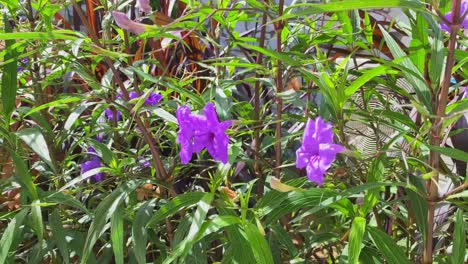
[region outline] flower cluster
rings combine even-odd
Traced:
[[[308,119],[302,141],[302,145],[296,152],[296,167],[300,169],[305,167],[306,169],[308,179],[315,182],[319,185],[323,185],[324,176],[326,172],[330,167],[332,163],[336,158],[336,154],[344,150],[342,146],[333,143],[333,135],[332,126],[326,123],[319,117],[314,120]]]
[[[90,147],[89,146],[88,151],[92,156],[92,159],[83,163],[80,165],[81,169],[81,174],[83,174],[91,170],[102,167],[102,165],[99,157],[94,149],[95,148]],[[101,173],[97,173],[94,175],[93,176],[96,181],[99,182],[103,180],[103,173],[99,172]]]
[[[204,115],[192,114],[189,107],[185,106],[181,106],[177,109],[176,114],[179,125],[179,129],[177,143],[181,145],[180,155],[182,164],[186,164],[191,160],[193,153],[200,153],[205,147],[214,160],[226,163],[228,162],[228,148],[229,138],[226,133],[226,130],[231,126],[232,122],[228,121],[219,122],[215,108],[214,103],[208,103],[204,109]]]
[[[152,92],[146,100],[145,99],[144,105],[147,106],[153,106],[157,104],[161,101],[163,97],[162,95],[158,93]],[[114,111],[109,108],[105,108],[105,114],[108,120],[112,121],[114,118]],[[130,92],[129,93],[129,99],[131,100],[139,97],[138,93],[134,91]],[[116,110],[115,113],[115,118],[118,122],[120,120],[122,115],[120,111]],[[117,98],[121,98],[122,94],[120,92]]]
[[[193,155],[198,153],[205,149],[215,161],[219,161],[223,163],[228,163],[228,150],[229,138],[225,131],[233,125],[231,120],[220,122],[213,103],[208,103],[203,110],[204,115],[197,114],[193,114],[188,106],[180,106],[176,111],[176,116],[178,121],[179,127],[177,142],[180,146],[180,153],[181,163],[185,164],[189,163]],[[320,116],[314,120],[308,119],[303,136],[301,147],[296,152],[296,167],[300,169],[306,168],[307,176],[310,181],[314,181],[319,185],[323,185],[324,176],[336,157],[336,155],[344,150],[343,146],[333,143],[333,135],[332,126],[324,121]],[[91,160],[81,164],[81,169],[82,173],[102,166],[99,158],[92,147],[87,150],[94,156]],[[157,104],[161,99],[160,95],[152,93],[144,103],[150,105]],[[103,177],[102,173],[99,173],[94,176],[97,181],[101,181]],[[138,98],[138,94],[134,92],[129,94],[130,99]],[[140,165],[142,167],[150,166],[149,161],[142,161]]]

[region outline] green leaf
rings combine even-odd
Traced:
[[[55,30],[50,32],[24,32],[4,33],[0,34],[0,40],[14,40],[19,39],[26,40],[46,40],[50,41],[55,40],[77,40],[79,36],[76,32],[69,30]]]
[[[415,192],[411,190],[407,190],[407,196],[408,196],[411,207],[411,211],[414,215],[416,220],[417,226],[419,230],[423,236],[423,241],[427,240],[426,239],[427,225],[427,218],[428,208],[427,201],[418,194]]]
[[[445,147],[435,146],[430,145],[426,145],[429,149],[435,151],[439,153],[455,159],[458,160],[466,162],[468,162],[468,153],[458,149]]]
[[[423,44],[420,40],[416,39],[411,39],[410,44],[409,56],[413,64],[416,66],[420,73],[424,74],[424,69],[425,65],[426,55],[425,49]]]
[[[447,197],[447,201],[449,199],[464,198],[468,197],[468,190],[465,190],[465,191],[451,195]]]
[[[83,112],[87,109],[90,104],[86,103],[82,104],[84,105],[81,105],[72,111],[68,117],[64,125],[64,130],[70,130],[75,122]]]
[[[412,62],[404,51],[400,47],[395,41],[389,33],[379,24],[379,27],[390,50],[395,59],[401,59],[399,64],[409,70],[404,70],[402,73],[405,78],[413,87],[419,99],[429,111],[432,109],[431,94],[429,89],[424,81],[422,74],[418,69]]]
[[[359,263],[359,256],[361,251],[363,239],[366,227],[366,219],[362,217],[355,217],[353,221],[349,237],[348,253],[349,259],[349,263]]]
[[[37,128],[26,128],[16,132],[16,133],[19,138],[24,142],[44,161],[55,171],[55,168],[52,162],[46,140],[45,139],[41,131]]]
[[[365,72],[365,73],[358,78],[349,86],[345,89],[345,94],[346,98],[348,98],[352,96],[356,91],[366,83],[375,77],[386,73],[388,68],[387,66],[383,65],[381,65]]]
[[[44,226],[43,225],[42,212],[39,200],[34,200],[31,204],[31,218],[33,226],[32,226],[37,236],[39,245],[41,242],[42,244]]]
[[[150,200],[143,203],[136,213],[132,226],[132,237],[133,249],[136,259],[139,264],[146,264],[146,249],[148,237],[147,238],[146,224],[151,217],[151,214],[155,205],[155,200]]]
[[[299,66],[301,65],[300,61],[297,60],[284,53],[279,53],[275,51],[244,43],[239,42],[238,45],[251,50],[256,51],[275,59],[280,60],[286,64],[288,65],[295,66]]]
[[[267,215],[266,226],[274,222],[286,214],[295,211],[299,209],[315,207],[319,206],[321,203],[331,197],[336,197],[336,194],[330,191],[323,189],[309,189],[309,190],[298,192],[291,192],[287,193],[287,198],[280,202],[276,201],[272,201],[274,208]],[[265,212],[259,212],[259,216],[262,217]],[[331,203],[338,201],[339,200],[335,200]]]
[[[19,0],[1,0],[0,3],[8,7],[8,8],[10,12],[11,13],[15,13],[19,6],[18,1]]]
[[[68,244],[65,237],[66,237],[65,229],[64,229],[60,218],[60,214],[59,209],[54,209],[50,217],[50,226],[52,230],[53,237],[52,237],[54,241],[57,246],[59,251],[62,256],[62,261],[67,264],[70,263],[68,249]]]
[[[82,99],[79,97],[68,97],[66,98],[57,100],[35,107],[32,109],[27,113],[23,116],[25,117],[30,115],[41,110],[47,109],[51,107],[57,107],[61,106],[67,108],[68,108],[68,104],[74,102],[79,101]]]
[[[151,113],[162,118],[164,120],[173,123],[178,124],[178,122],[175,116],[161,108],[158,107],[153,110],[151,110]]]
[[[97,207],[95,211],[95,215],[90,227],[88,233],[84,247],[81,262],[82,264],[87,263],[89,259],[92,252],[93,247],[97,240],[106,230],[105,226],[107,222],[117,209],[120,204],[129,194],[135,190],[141,181],[129,181],[121,186],[115,190],[102,201]]]
[[[287,248],[289,254],[289,258],[291,259],[295,257],[298,253],[298,251],[295,246],[292,240],[286,231],[281,225],[277,224],[276,224],[272,226],[272,230],[279,241],[282,244]]]
[[[154,225],[178,212],[180,210],[184,208],[190,207],[194,205],[200,201],[204,197],[205,193],[201,192],[189,192],[184,194],[183,194],[176,197],[160,208],[151,218],[146,225],[148,227]]]
[[[119,206],[113,214],[112,213],[111,222],[111,234],[112,248],[114,253],[115,259],[115,263],[118,264],[123,264],[124,262],[124,253],[123,246],[124,242],[123,221],[123,210]]]
[[[376,246],[382,254],[387,261],[392,264],[410,264],[410,261],[409,261],[401,247],[400,247],[395,243],[394,239],[389,236],[385,233],[375,227],[368,226],[367,229],[373,240]]]
[[[282,20],[290,18],[307,16],[331,12],[347,11],[361,9],[378,9],[395,7],[400,8],[410,8],[415,11],[420,10],[425,10],[424,6],[420,1],[410,0],[345,0],[343,1],[335,1],[324,4],[302,4],[292,5],[285,9],[285,15],[276,19],[277,20]],[[307,7],[305,9],[302,7]],[[302,8],[298,9],[295,8]]]
[[[166,80],[165,80],[161,77],[156,77],[151,75],[136,67],[131,67],[132,70],[139,76],[144,80],[147,80],[158,84],[185,96],[186,96],[191,99],[193,103],[194,103],[199,107],[204,107],[205,103],[203,99],[199,96],[193,92],[188,89],[183,88],[185,87],[180,87],[179,84],[172,83],[170,79]]]
[[[263,236],[260,232],[257,226],[251,223],[247,223],[244,227],[245,234],[248,242],[253,252],[256,262],[260,264],[267,264],[274,263],[272,255],[269,247],[267,242]]]
[[[114,153],[109,149],[107,145],[100,142],[96,140],[92,139],[88,139],[89,144],[91,145],[100,156],[104,162],[104,163],[109,164],[115,159]]]
[[[463,210],[459,208],[455,216],[455,226],[454,231],[453,246],[452,250],[451,259],[452,264],[464,263],[466,252],[466,240],[465,223],[463,217]]]
[[[17,72],[18,54],[17,49],[11,47],[17,42],[14,40],[6,40],[5,45],[6,53],[2,61],[5,63],[2,68],[1,90],[3,109],[0,109],[4,116],[7,123],[9,123],[10,117],[15,107],[16,98],[17,82]],[[7,34],[12,31],[10,25],[6,12],[3,17],[4,31],[5,33],[0,34],[0,35]]]
[[[72,207],[82,210],[84,213],[88,214],[92,213],[83,205],[83,203],[79,201],[74,197],[71,195],[66,194],[62,192],[57,192],[51,193],[53,192],[47,192],[45,196],[43,198],[44,201],[50,203],[55,203]]]
[[[21,225],[28,211],[27,209],[23,209],[15,216],[4,231],[2,236],[0,240],[0,263],[5,263],[8,256],[9,251],[13,249],[10,248],[13,242],[13,240],[17,239],[21,236],[21,232],[18,232],[19,228]]]
[[[20,158],[16,152],[11,149],[7,148],[14,162],[15,166],[15,177],[18,181],[22,188],[26,189],[32,200],[37,200],[38,198],[38,194],[36,189],[36,185],[33,183],[31,174],[30,174],[24,159]]]
[[[189,230],[188,234],[185,238],[170,255],[169,257],[164,260],[163,264],[172,263],[175,259],[179,257],[184,258],[188,253],[192,247],[195,242],[195,238],[198,232],[200,231],[209,209],[211,208],[211,204],[214,198],[214,193],[205,193],[204,195],[197,204],[198,206],[192,218],[192,223]]]

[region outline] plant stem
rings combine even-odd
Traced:
[[[442,84],[439,92],[439,96],[434,98],[436,117],[431,131],[430,140],[432,145],[437,146],[441,145],[442,131],[442,120],[445,115],[449,86],[450,86],[451,72],[455,62],[454,57],[455,48],[457,40],[457,33],[460,27],[460,14],[461,0],[457,0],[453,2],[452,9],[453,21],[451,21],[450,30],[450,36],[448,46],[448,51],[446,64]],[[427,199],[428,205],[427,230],[427,238],[424,245],[423,254],[423,263],[428,264],[432,263],[433,247],[433,238],[435,210],[438,198],[438,185],[439,175],[438,171],[440,166],[440,156],[438,152],[430,150],[429,162],[431,167],[435,170],[435,174],[428,183],[428,195]]]
[[[277,112],[276,119],[277,117],[276,130],[276,143],[275,147],[276,153],[276,170],[277,178],[281,178],[282,151],[281,146],[282,111],[282,99],[277,96]],[[278,58],[277,63],[276,86],[276,91],[277,95],[283,91],[282,61]],[[275,25],[276,28],[277,52],[280,53],[282,52],[282,33],[284,26],[284,21],[280,19]],[[278,13],[278,17],[283,16],[284,0],[279,0]]]
[[[253,144],[254,154],[254,172],[257,179],[258,177],[257,193],[258,197],[262,197],[264,190],[264,186],[265,180],[262,174],[262,169],[260,163],[260,144],[261,146],[260,139],[261,122],[260,117],[260,96],[261,88],[260,75],[257,71],[256,78],[254,100],[254,117],[255,121],[254,134]],[[259,48],[264,48],[266,32],[267,15],[264,11],[262,19],[260,36],[259,43]],[[263,58],[263,54],[259,51],[256,58],[256,65],[262,65]]]

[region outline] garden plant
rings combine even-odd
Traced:
[[[266,263],[467,263],[468,111],[467,0],[163,0],[0,0],[0,219],[0,263]]]

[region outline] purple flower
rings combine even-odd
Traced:
[[[151,164],[149,160],[141,159],[140,159],[138,163],[139,163],[139,166],[141,169],[151,167]]]
[[[193,125],[191,121],[192,115],[189,107],[185,106],[179,106],[176,112],[177,121],[178,119],[179,129],[178,136],[176,142],[181,145],[181,149],[180,154],[182,164],[187,164],[191,159],[194,152],[193,149],[194,141],[193,143],[194,131]]]
[[[195,153],[200,153],[205,147],[214,160],[226,163],[228,162],[228,148],[229,138],[225,131],[231,126],[232,122],[228,121],[219,122],[214,104],[208,103],[204,109],[204,115],[200,115],[192,114],[190,110],[187,106],[181,106],[177,109],[176,114],[179,125],[179,129],[177,143],[181,145],[181,150],[180,155],[182,164],[187,164]]]
[[[17,72],[19,73],[26,70],[26,68],[22,66],[26,66],[28,64],[29,60],[27,58],[23,58],[18,61],[23,65],[18,67],[17,68]]]
[[[308,119],[305,130],[302,142],[302,146],[296,151],[296,167],[300,169],[306,167],[307,176],[309,180],[316,182],[319,186],[323,184],[324,176],[326,172],[330,167],[337,154],[345,149],[341,145],[333,144],[333,135],[332,126],[324,122],[320,116],[314,120]]]
[[[149,0],[137,0],[137,2],[136,7],[140,9],[142,11],[146,13],[148,13],[152,12],[152,9],[149,3]]]
[[[162,95],[158,93],[152,92],[146,100],[145,99],[144,105],[149,106],[153,106],[157,104],[161,101],[163,97]],[[113,111],[109,108],[105,109],[105,114],[108,120],[112,121],[114,117]],[[140,97],[139,96],[138,92],[132,91],[128,93],[129,99],[130,100]],[[117,121],[121,120],[122,115],[120,111],[116,110],[116,119]],[[117,100],[118,99],[122,98],[122,92],[119,92],[117,96]]]
[[[114,114],[113,110],[109,109],[111,108],[106,108],[105,111],[104,110],[106,116],[109,121],[115,120],[114,119]],[[121,119],[121,112],[119,110],[115,110],[115,115],[116,113],[115,117],[116,121],[122,120]]]
[[[104,135],[106,135],[104,133],[100,133],[95,136],[95,137],[97,141],[102,143],[104,139]]]
[[[121,12],[113,11],[112,14],[114,18],[117,25],[121,28],[125,30],[127,30],[135,34],[140,34],[145,32],[145,28],[144,24],[138,23],[131,20],[127,17],[127,15]]]
[[[464,15],[466,11],[468,8],[468,0],[462,0],[461,6],[460,9],[460,15]],[[449,13],[447,13],[444,17],[448,22],[452,23],[453,21],[453,15],[451,10]],[[468,27],[468,18],[466,15],[461,23],[461,27],[465,29],[467,29]],[[449,32],[450,30],[450,26],[442,22],[441,25],[440,24],[442,30]]]
[[[144,105],[151,106],[153,106],[157,104],[162,100],[163,96],[161,94],[152,92],[149,97],[145,100]]]
[[[94,157],[90,160],[85,162],[80,165],[81,169],[81,174],[83,174],[91,170],[102,167],[102,165],[99,157],[95,151],[94,148],[90,147],[88,148],[88,152]],[[95,180],[99,182],[102,181],[103,177],[103,173],[99,172],[101,173],[96,173],[96,174],[92,176],[96,179]]]

